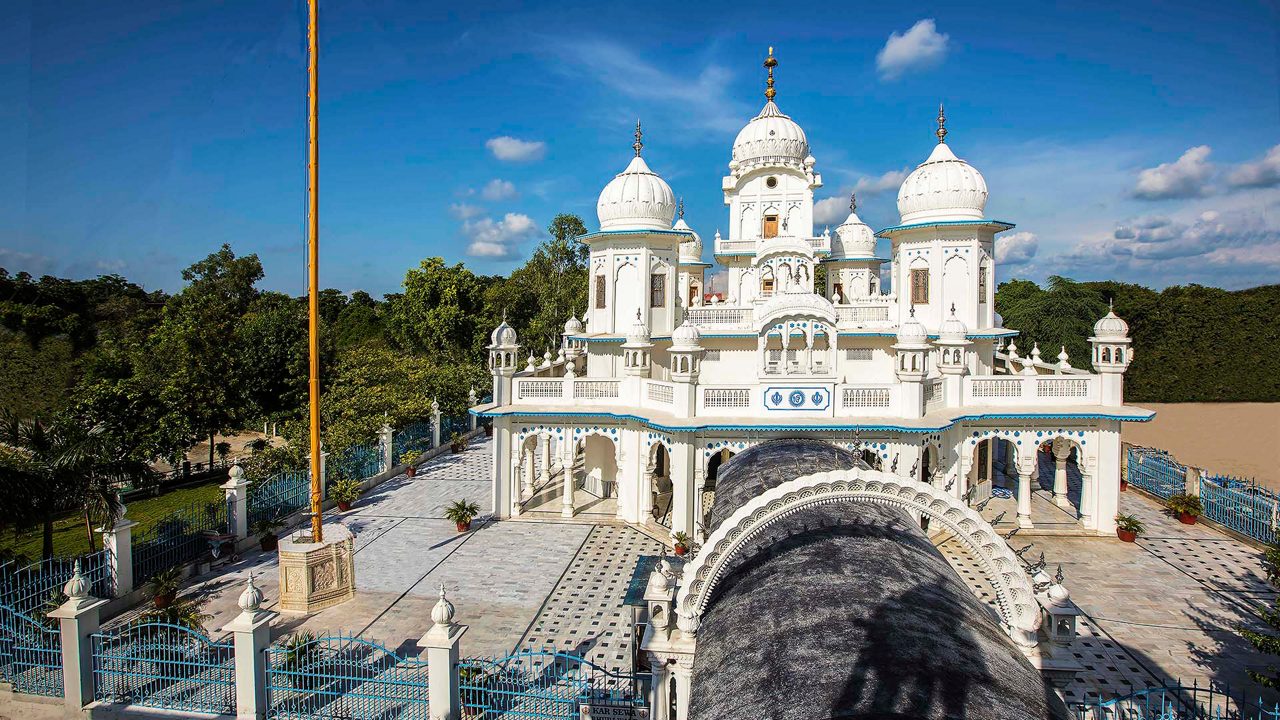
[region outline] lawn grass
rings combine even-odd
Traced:
[[[201,485],[169,491],[157,496],[136,499],[127,504],[127,518],[138,523],[132,530],[135,539],[181,508],[196,503],[204,504],[217,501],[224,497],[224,492],[219,487],[222,481],[215,479]],[[72,514],[55,521],[53,546],[55,556],[65,557],[76,556],[90,551],[82,514]],[[9,552],[35,560],[40,558],[42,543],[41,529],[37,527],[16,534],[11,531],[0,533],[0,552]],[[94,547],[101,550],[101,534],[95,532]],[[95,530],[101,523],[94,523]]]

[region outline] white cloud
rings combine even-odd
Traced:
[[[495,178],[487,183],[481,191],[481,196],[485,199],[491,201],[496,201],[514,198],[517,194],[514,184],[508,181]]]
[[[949,35],[937,32],[934,19],[924,19],[917,22],[904,34],[892,33],[884,46],[876,56],[876,65],[882,80],[894,80],[908,72],[926,69],[940,64],[948,51]]]
[[[854,192],[869,195],[873,195],[889,191],[897,192],[903,182],[909,174],[910,170],[905,168],[901,170],[891,170],[877,177],[862,176],[856,183],[854,187]]]
[[[1234,188],[1248,188],[1269,187],[1280,185],[1280,145],[1276,145],[1269,150],[1261,160],[1249,163],[1243,163],[1234,167],[1226,176],[1226,183]]]
[[[1017,265],[1024,265],[1029,262],[1037,255],[1039,248],[1039,240],[1035,234],[1027,231],[1021,231],[999,236],[995,239],[995,257],[997,264],[1006,266]]]
[[[1133,194],[1136,198],[1148,200],[1200,197],[1209,194],[1210,188],[1208,182],[1213,172],[1213,165],[1207,161],[1212,149],[1206,145],[1189,148],[1176,162],[1161,164],[1154,168],[1145,169],[1140,172]]]
[[[540,159],[545,155],[546,143],[542,141],[528,141],[508,136],[501,136],[488,139],[485,144],[487,149],[499,160],[509,162],[526,162]]]
[[[455,203],[450,205],[450,213],[458,219],[465,220],[473,218],[483,214],[484,210],[478,206],[465,203]]]
[[[489,217],[477,217],[464,220],[461,231],[468,241],[467,253],[472,256],[498,258],[506,258],[515,255],[516,246],[536,234],[537,228],[531,217],[521,213],[506,213],[501,220],[495,220]]]
[[[49,256],[0,247],[0,265],[12,274],[25,271],[36,277],[54,272],[55,263]]]
[[[813,210],[813,219],[815,226],[822,225],[834,225],[843,221],[849,215],[848,197],[835,196],[820,200],[814,203]]]

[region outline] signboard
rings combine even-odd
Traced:
[[[804,387],[773,386],[763,389],[763,404],[766,409],[772,411],[826,411],[831,405],[831,389],[827,387]]]
[[[615,705],[580,703],[580,720],[649,720],[650,712],[648,707],[625,705]]]

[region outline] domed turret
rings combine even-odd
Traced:
[[[909,318],[900,325],[897,332],[896,341],[897,345],[904,346],[918,346],[927,344],[928,336],[927,329],[915,317],[914,307],[910,313]]]
[[[807,170],[811,170],[815,161],[812,157],[804,130],[788,116],[782,113],[774,101],[776,94],[774,87],[773,69],[778,64],[771,47],[764,65],[768,70],[765,107],[739,132],[733,146],[730,170],[737,175],[760,166],[784,166]]]
[[[504,317],[499,326],[497,326],[491,334],[491,341],[490,345],[492,348],[517,346],[518,337],[516,331],[506,322]]]
[[[679,247],[679,260],[683,263],[701,262],[703,246],[700,235],[687,224],[684,219],[684,207],[683,198],[678,202],[677,220],[671,229],[690,233],[690,237],[682,242]]]
[[[670,228],[675,209],[674,195],[666,182],[649,168],[641,156],[642,132],[637,120],[634,145],[635,156],[626,169],[607,184],[600,194],[597,206],[597,212],[601,230],[666,230]]]
[[[1105,340],[1123,339],[1128,338],[1129,328],[1126,322],[1115,314],[1113,308],[1109,307],[1108,313],[1096,322],[1093,328],[1093,334],[1096,339]]]
[[[872,229],[861,220],[856,213],[856,195],[850,195],[850,215],[836,228],[836,240],[832,245],[830,259],[861,258],[874,258],[876,240]]]
[[[943,322],[940,328],[939,339],[948,343],[964,343],[967,339],[967,328],[963,322],[956,316],[955,305],[952,304],[949,317]]]
[[[583,324],[577,317],[571,314],[569,318],[565,323],[563,327],[563,335],[574,335],[582,333],[583,329]]]
[[[673,348],[687,349],[700,347],[700,333],[696,327],[690,324],[687,320],[674,330],[672,334],[672,338]]]
[[[937,134],[939,141],[928,159],[914,170],[901,185],[897,201],[902,224],[908,224],[935,221],[982,220],[988,193],[987,186],[981,173],[964,161],[956,157],[946,142],[945,116],[940,105],[938,120],[939,127]]]
[[[626,336],[627,344],[648,344],[650,341],[650,335],[649,330],[642,318],[641,312],[638,310],[634,321]]]

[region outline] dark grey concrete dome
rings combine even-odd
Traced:
[[[690,716],[692,720],[818,720],[824,718],[963,718],[978,720],[1068,717],[1066,709],[996,623],[990,608],[976,598],[906,511],[866,502],[812,507],[789,517],[787,525],[745,547],[716,589],[702,617],[695,656]],[[818,441],[786,440],[761,444],[733,458],[720,473],[713,515],[713,528],[754,495],[805,474],[852,467],[857,461],[851,454]]]

